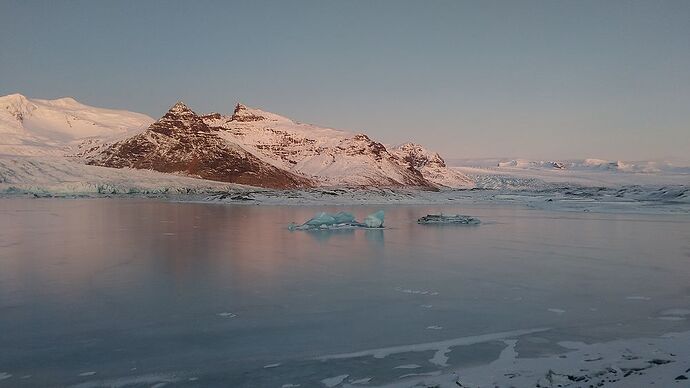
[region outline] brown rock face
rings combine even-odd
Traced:
[[[243,122],[248,122],[265,120],[265,117],[251,113],[245,105],[238,103],[235,108],[232,116],[230,121]]]
[[[144,132],[126,139],[106,145],[97,152],[87,158],[87,164],[118,168],[149,169],[169,173],[178,173],[212,180],[271,188],[291,188],[310,187],[314,184],[308,179],[276,167],[263,161],[237,145],[220,137],[216,131],[208,127],[201,118],[180,101],[172,107],[162,118],[153,124]]]

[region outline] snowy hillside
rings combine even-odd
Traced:
[[[21,155],[62,155],[65,148],[81,140],[89,138],[108,138],[122,135],[145,128],[153,122],[151,118],[142,114],[126,111],[98,108],[82,104],[69,97],[52,100],[30,99],[19,93],[0,97],[0,154]]]

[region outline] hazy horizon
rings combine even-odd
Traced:
[[[0,51],[12,54],[0,56],[0,95],[15,93],[46,100],[69,95],[88,105],[137,111],[158,118],[179,99],[198,112],[231,112],[237,101],[303,122],[365,133],[388,144],[414,141],[441,153],[447,159],[518,157],[533,159],[570,159],[593,158],[629,160],[688,159],[690,132],[690,3],[684,1],[638,2],[630,1],[594,2],[489,1],[480,3],[460,2],[239,2],[230,4],[207,1],[190,3],[160,1],[103,3],[76,1],[60,3],[0,1]]]

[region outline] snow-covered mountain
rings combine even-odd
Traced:
[[[416,160],[404,152],[405,148],[392,150],[362,134],[358,134],[296,122],[283,116],[237,104],[232,115],[227,116],[216,113],[199,116],[179,102],[161,119],[143,133],[123,140],[102,144],[84,143],[79,154],[88,163],[102,166],[144,168],[167,172],[175,172],[211,179],[275,188],[321,186],[367,186],[436,188],[445,187],[471,187],[472,181],[461,174],[447,168],[440,157],[416,145],[416,150],[430,156],[427,161]]]
[[[237,104],[232,117],[215,114],[205,116],[204,120],[210,127],[218,129],[221,136],[228,140],[239,144],[253,154],[274,165],[306,177],[323,185],[332,186],[370,186],[374,185],[389,186],[411,186],[431,188],[437,187],[434,183],[427,180],[419,170],[412,167],[389,150],[381,143],[374,141],[364,134],[358,134],[296,122],[288,118],[271,113]]]
[[[123,135],[145,128],[152,123],[153,119],[143,114],[125,111],[99,108],[84,105],[69,97],[52,100],[30,99],[20,94],[11,94],[0,98],[0,154],[36,156],[41,155],[63,155],[66,147],[85,139],[104,139]]]
[[[337,186],[415,187],[426,189],[473,187],[472,180],[447,166],[439,155],[412,143],[393,148],[371,139],[367,134],[349,132],[300,123],[279,115],[237,104],[232,115],[212,114],[198,115],[182,103],[175,104],[158,122],[143,114],[87,106],[71,98],[51,100],[30,99],[18,94],[0,97],[0,155],[35,157],[67,157],[74,162],[107,167],[145,169],[226,182],[274,188]]]
[[[181,102],[177,102],[165,115],[142,132],[121,140],[95,146],[91,142],[81,155],[87,164],[107,167],[144,169],[170,173],[176,173],[211,180],[274,188],[310,187],[314,183],[307,179],[276,167],[256,157],[238,145],[222,138],[217,130],[211,128],[194,112]]]

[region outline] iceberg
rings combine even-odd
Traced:
[[[452,215],[434,214],[430,214],[420,218],[417,221],[418,224],[451,224],[472,225],[476,225],[480,224],[480,220],[477,218],[465,215],[460,215],[458,214]]]
[[[364,219],[364,223],[367,227],[372,228],[379,228],[383,227],[384,219],[384,213],[383,209],[369,215]]]
[[[353,214],[343,211],[333,214],[322,212],[318,213],[312,218],[302,224],[291,223],[287,226],[289,230],[330,230],[339,229],[362,228],[383,228],[384,212],[381,210],[367,216],[363,222],[358,222],[355,218]]]

